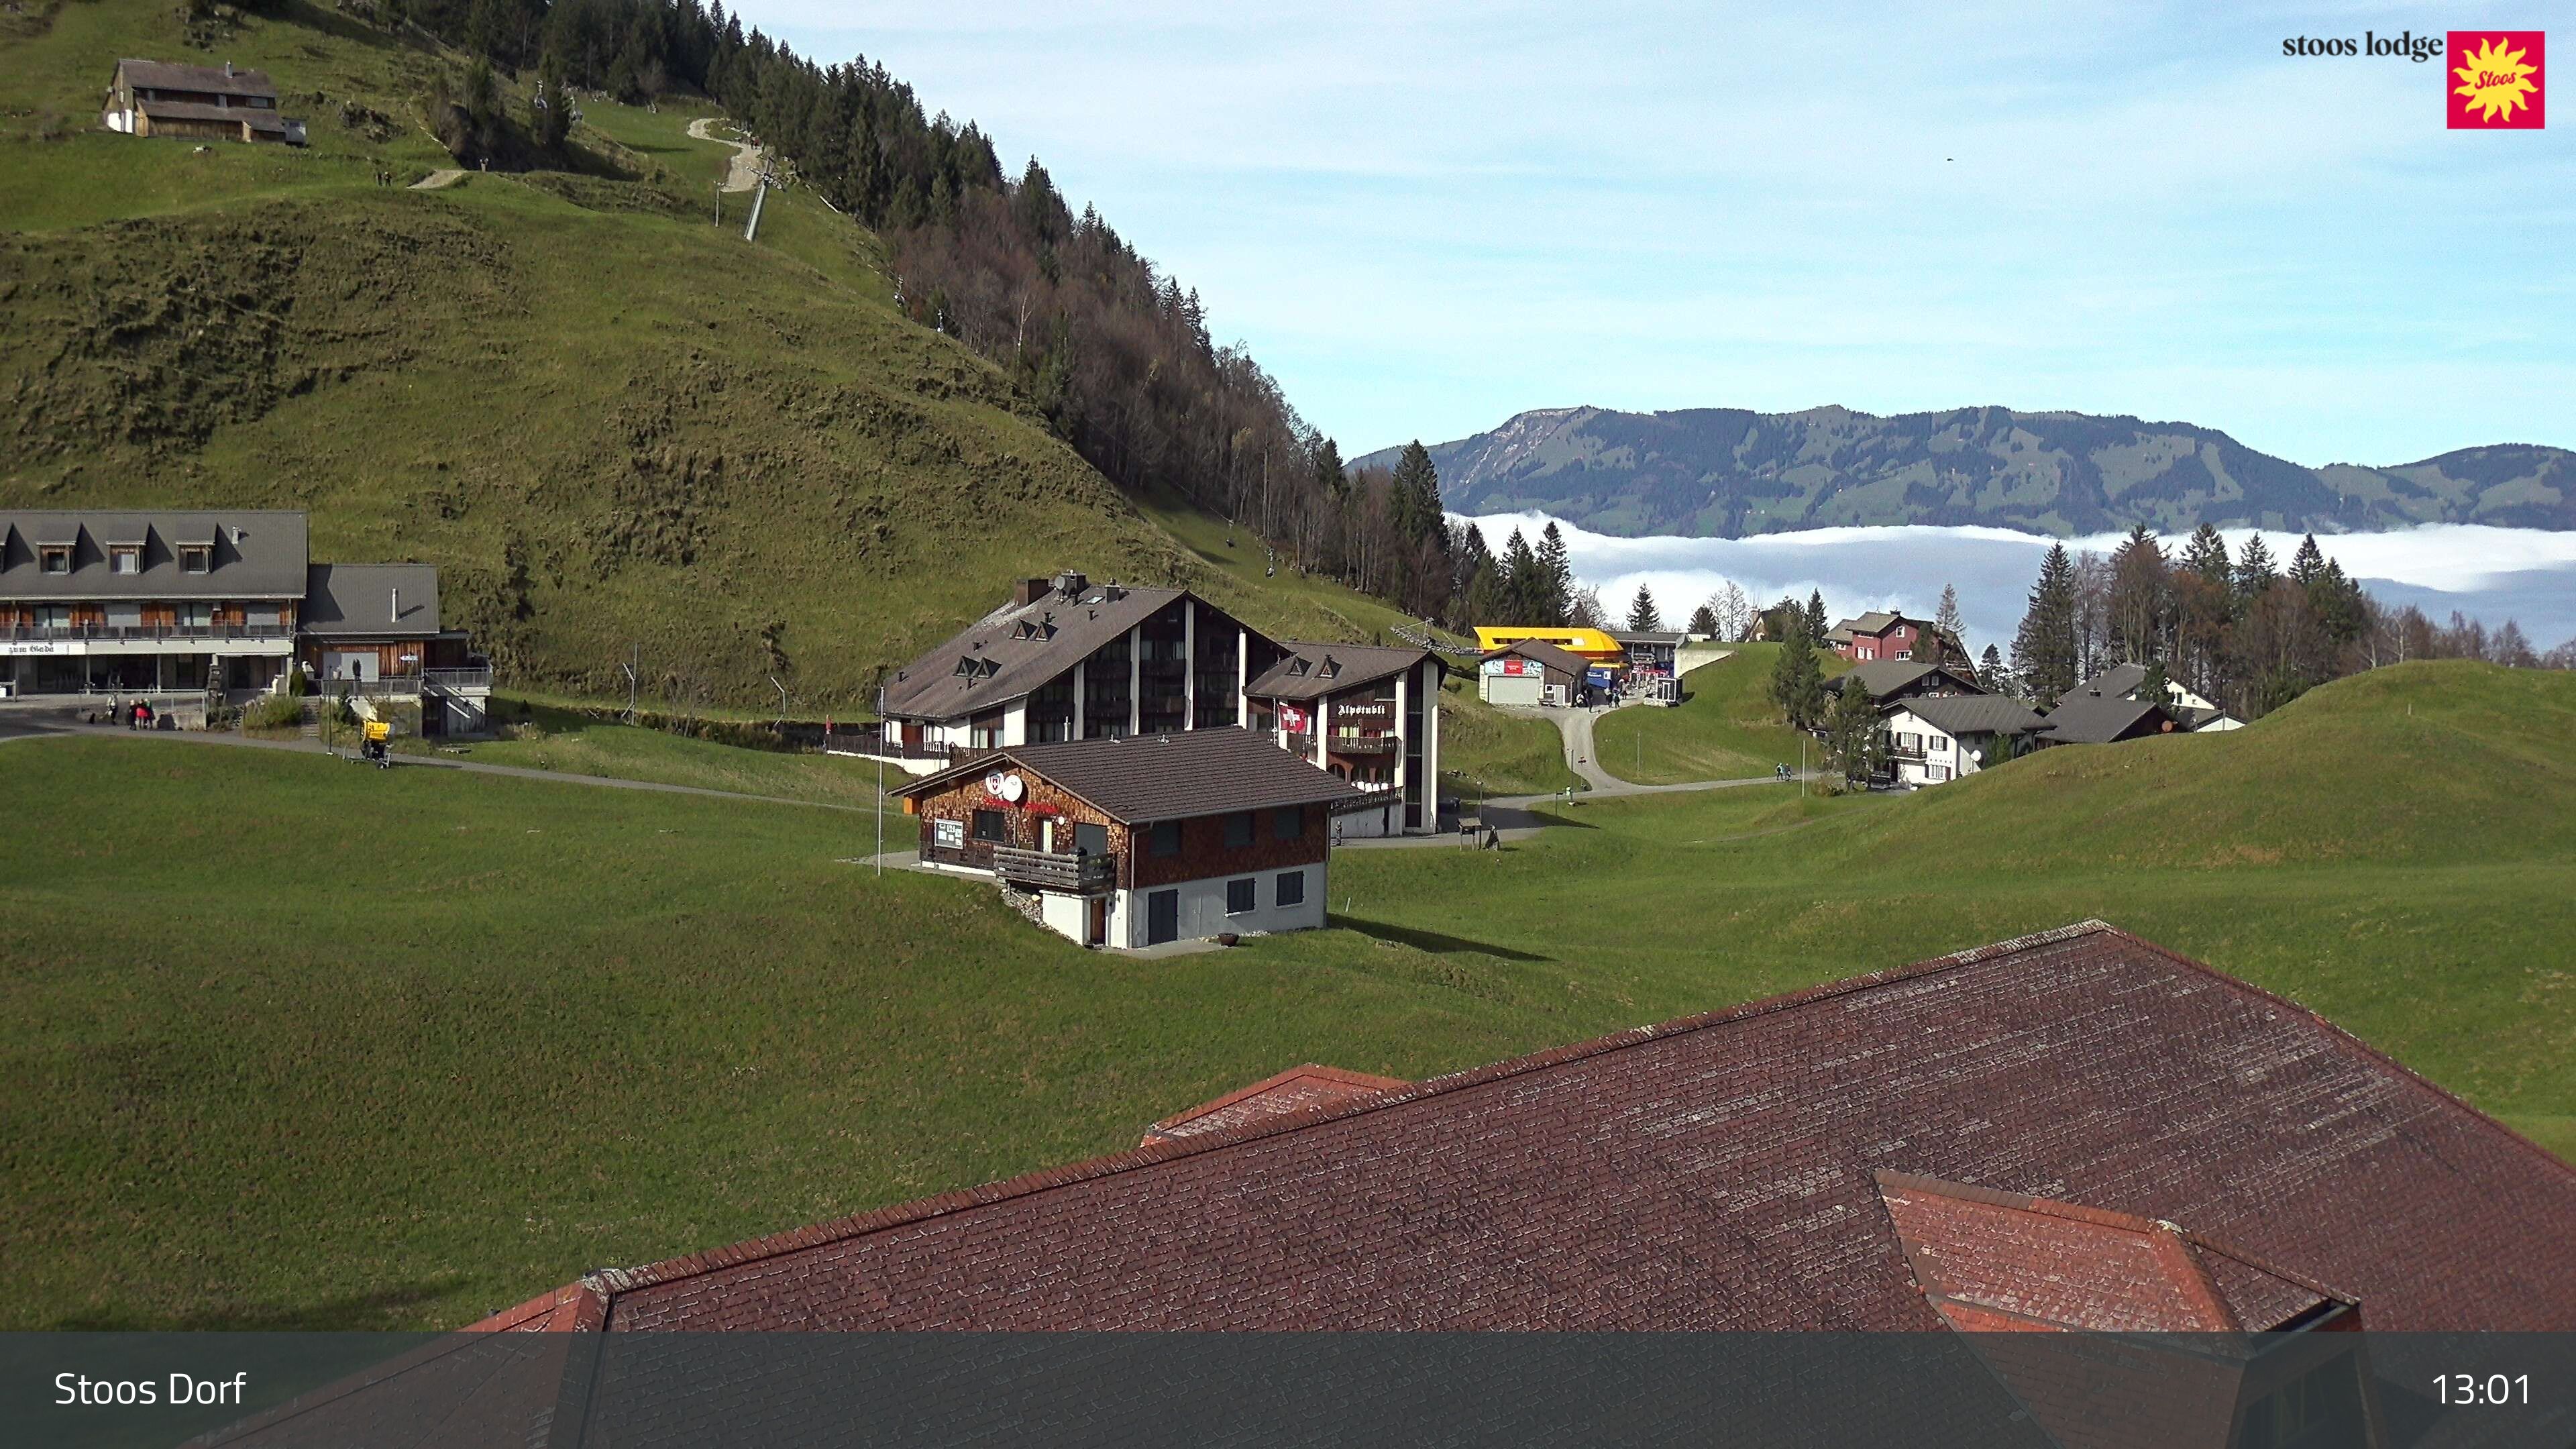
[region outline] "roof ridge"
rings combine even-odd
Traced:
[[[1700,1031],[1949,972],[2005,956],[2106,932],[2134,942],[2139,939],[2094,917],[2076,923],[1704,1013],[1657,1023],[1435,1077],[1387,1093],[1175,1139],[1167,1139],[1115,1153],[891,1205],[628,1269],[603,1269],[585,1279],[607,1296],[768,1258],[1150,1166],[1174,1158],[1214,1151],[1459,1091]]]

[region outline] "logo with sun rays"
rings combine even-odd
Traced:
[[[2445,50],[2449,61],[2448,122],[2451,129],[2536,129],[2544,127],[2543,32],[2451,32]]]

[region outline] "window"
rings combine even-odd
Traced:
[[[1952,771],[1950,767],[1945,765],[1933,765],[1927,767],[1927,779],[1931,782],[1943,782],[1952,779]]]
[[[1226,887],[1226,914],[1230,916],[1250,913],[1257,908],[1257,880],[1250,877],[1228,880]]]
[[[1248,848],[1253,842],[1255,833],[1253,813],[1247,811],[1230,814],[1224,817],[1224,842],[1228,849]]]
[[[1277,807],[1273,812],[1272,832],[1274,840],[1289,841],[1300,839],[1304,833],[1304,811],[1302,806]]]
[[[72,549],[68,544],[40,545],[41,569],[44,574],[61,575],[70,573]]]
[[[183,573],[194,574],[205,574],[211,571],[213,549],[211,544],[179,544],[177,551],[179,564]]]
[[[1159,822],[1152,826],[1149,834],[1148,847],[1149,854],[1160,857],[1171,857],[1181,855],[1182,835],[1180,821]]]
[[[117,575],[138,575],[142,570],[142,550],[140,545],[112,545],[110,549],[111,573]]]
[[[1302,871],[1287,871],[1279,874],[1276,879],[1275,899],[1277,906],[1284,908],[1301,905],[1305,898],[1305,888]]]
[[[1948,737],[1941,735],[1933,735],[1928,737],[1930,751],[1934,753],[1945,753],[1949,751],[1951,742]]]
[[[1005,842],[1008,838],[1007,822],[1002,811],[980,809],[973,812],[972,820],[973,836],[975,840],[983,842]]]

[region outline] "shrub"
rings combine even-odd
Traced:
[[[260,698],[250,705],[243,716],[248,727],[272,729],[300,727],[302,720],[301,699],[290,695],[268,695]]]

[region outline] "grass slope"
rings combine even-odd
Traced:
[[[773,675],[797,694],[799,711],[856,713],[875,677],[989,608],[1017,578],[1075,566],[1100,577],[1200,586],[1268,631],[1361,639],[1393,616],[1346,590],[1215,562],[1210,522],[1174,505],[1144,512],[1057,440],[996,368],[895,312],[878,240],[801,190],[771,196],[757,244],[739,236],[748,197],[727,197],[725,225],[712,222],[710,187],[730,150],[684,135],[697,110],[587,104],[580,172],[476,175],[435,193],[376,186],[379,168],[409,180],[446,160],[417,122],[420,95],[456,57],[372,31],[299,0],[273,18],[244,17],[208,51],[193,51],[176,9],[157,0],[88,0],[0,34],[0,390],[18,421],[0,434],[0,506],[266,505],[310,508],[316,557],[441,563],[445,614],[475,631],[516,684],[573,695],[624,696],[620,664],[638,643],[656,702],[766,704]],[[216,60],[267,68],[315,138],[308,151],[125,138],[86,128],[119,55]]]
[[[1602,764],[1621,779],[1647,784],[1769,776],[1777,763],[1798,764],[1802,735],[1782,723],[1767,690],[1780,646],[1766,642],[1729,645],[1730,656],[1692,670],[1683,677],[1684,701],[1673,707],[1629,707],[1605,714],[1595,724],[1595,742]],[[1818,654],[1823,675],[1831,678],[1849,668],[1849,662],[1829,653]]]
[[[861,871],[866,817],[422,771],[362,772],[310,758],[136,739],[0,744],[0,776],[21,827],[0,838],[0,1072],[38,1089],[0,1095],[0,1242],[8,1255],[0,1325],[451,1325],[597,1265],[650,1259],[1131,1144],[1141,1123],[1304,1059],[1414,1077],[2098,915],[2291,996],[2562,1151],[2576,1147],[2576,911],[2564,870],[2576,833],[2576,678],[2424,664],[2328,686],[2241,733],[2045,754],[1918,795],[1812,800],[1770,786],[1558,806],[1568,826],[1508,850],[1346,850],[1332,869],[1333,929],[1152,962],[1081,952],[1027,926],[971,881]]]

